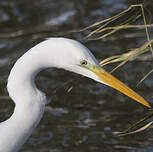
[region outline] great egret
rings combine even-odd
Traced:
[[[92,54],[87,48],[77,41],[65,38],[50,38],[35,46],[28,51],[21,57],[17,61],[13,67],[10,73],[8,80],[7,88],[10,96],[15,104],[15,108],[13,113],[11,117],[7,120],[1,123],[0,124],[0,152],[17,152],[20,148],[25,142],[31,134],[34,129],[38,124],[42,117],[47,101],[44,93],[38,90],[34,82],[34,79],[38,72],[46,68],[52,67],[61,68],[73,72],[77,73],[95,80],[101,83],[105,84],[114,88],[139,102],[140,103],[148,107],[151,107],[146,101],[135,92],[128,87],[113,76],[100,67],[100,65]]]

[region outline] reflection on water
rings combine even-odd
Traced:
[[[86,78],[80,78],[80,76],[62,70],[50,69],[40,73],[36,80],[38,87],[47,93],[48,99],[50,102],[46,109],[43,119],[28,141],[23,147],[21,152],[50,152],[78,152],[91,151],[116,152],[120,151],[129,152],[144,152],[153,151],[153,135],[151,130],[138,134],[125,137],[118,137],[113,133],[116,131],[122,131],[128,127],[129,125],[145,115],[146,111],[144,111],[143,107],[120,93],[106,86],[97,83]],[[72,1],[66,0],[61,1],[59,0],[39,0],[41,1],[33,0],[32,4],[30,1],[20,0],[21,1],[0,0],[0,7],[0,65],[1,70],[0,81],[1,85],[0,92],[0,121],[7,119],[13,111],[14,105],[8,96],[6,88],[7,77],[12,66],[19,56],[20,56],[31,47],[42,40],[43,38],[55,36],[54,30],[57,32],[63,32],[82,27],[99,20],[110,16],[128,7],[127,5],[128,1],[124,1],[118,0],[114,1],[110,0],[99,0],[95,1],[83,0]],[[119,78],[126,83],[143,96],[150,102],[152,99],[152,83],[153,81],[151,75],[138,89],[135,86],[142,76],[151,69],[151,61],[147,62],[135,61],[129,63],[114,73]],[[127,35],[120,34],[114,38],[114,41],[108,38],[107,41],[93,41],[84,42],[84,44],[90,48],[97,58],[102,59],[111,55],[120,53],[130,48],[140,46],[144,37],[141,32],[141,37],[137,38],[129,37]],[[51,27],[50,32],[31,34],[25,34],[22,36],[15,36],[12,34],[22,34],[22,30],[32,31],[33,30],[40,31],[38,30],[48,24]],[[79,33],[75,33],[66,36],[74,39],[81,40],[84,35]],[[64,83],[71,79],[74,80],[66,85]],[[73,86],[73,89],[67,93],[67,89]],[[112,69],[112,66],[107,66],[108,70]],[[13,32],[18,31],[18,33]]]

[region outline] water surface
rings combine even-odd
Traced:
[[[37,86],[46,93],[50,104],[46,107],[46,111],[43,118],[40,123],[24,146],[22,147],[21,152],[87,152],[100,151],[105,152],[144,152],[153,151],[153,135],[151,129],[141,133],[124,137],[119,137],[114,134],[115,131],[123,131],[137,120],[147,114],[147,110],[142,106],[115,90],[106,86],[85,78],[80,78],[80,76],[63,70],[55,69],[49,69],[42,72],[37,76],[36,80]],[[0,121],[7,119],[13,113],[14,104],[8,96],[6,88],[7,78],[11,68],[17,59],[30,48],[47,37],[63,36],[81,41],[85,45],[93,52],[97,59],[103,59],[112,55],[119,54],[124,52],[131,48],[140,47],[146,40],[145,31],[139,31],[135,34],[130,31],[122,32],[101,41],[86,41],[82,39],[89,31],[82,33],[75,33],[64,35],[65,32],[87,26],[92,23],[111,16],[125,9],[129,6],[129,1],[123,0],[99,0],[95,1],[85,0],[61,0],[38,0],[29,1],[23,0],[16,0],[12,1],[8,0],[0,0],[0,7],[0,85]],[[136,87],[137,82],[143,77],[145,73],[152,69],[152,60],[143,61],[139,60],[135,60],[128,63],[113,73],[117,77],[139,93],[147,100],[152,102],[152,97],[153,79],[151,74],[137,89]],[[109,71],[117,64],[104,67]],[[73,89],[69,92],[66,91],[73,86]],[[64,83],[72,79],[70,83],[66,84]],[[151,10],[151,5],[147,8]],[[45,29],[46,25],[49,29]]]

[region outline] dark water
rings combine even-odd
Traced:
[[[153,136],[152,129],[138,134],[124,137],[119,137],[114,134],[115,131],[123,131],[134,122],[147,114],[147,110],[142,106],[125,96],[111,88],[95,82],[86,78],[81,78],[77,75],[62,70],[52,69],[41,72],[36,79],[39,88],[46,92],[50,103],[47,107],[44,116],[39,125],[27,142],[22,148],[20,152],[91,152],[95,151],[110,152],[149,152],[153,151]],[[94,1],[88,0],[35,0],[31,1],[27,0],[0,0],[0,85],[0,121],[7,119],[13,111],[14,105],[8,96],[6,88],[7,78],[10,70],[16,60],[20,56],[30,48],[47,37],[63,36],[75,39],[81,42],[89,48],[98,59],[103,59],[112,55],[119,54],[131,48],[135,48],[140,46],[146,41],[145,30],[137,31],[136,34],[130,31],[121,32],[101,41],[85,41],[81,39],[90,31],[80,33],[62,34],[70,30],[83,27],[100,20],[111,16],[127,8],[130,4],[128,0],[98,0]],[[153,79],[151,74],[138,88],[135,87],[137,83],[148,71],[152,69],[152,59],[146,61],[136,60],[130,62],[115,72],[114,75],[127,84],[148,100],[151,104],[153,95],[152,91],[153,85]],[[153,0],[146,5],[151,14]],[[116,65],[110,65],[105,67],[109,71]],[[69,92],[66,91],[73,85],[73,89]],[[73,81],[65,85],[68,80],[73,80]],[[137,4],[134,0],[132,4]]]

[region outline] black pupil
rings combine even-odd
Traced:
[[[87,61],[83,61],[82,64],[85,65],[87,64]]]

